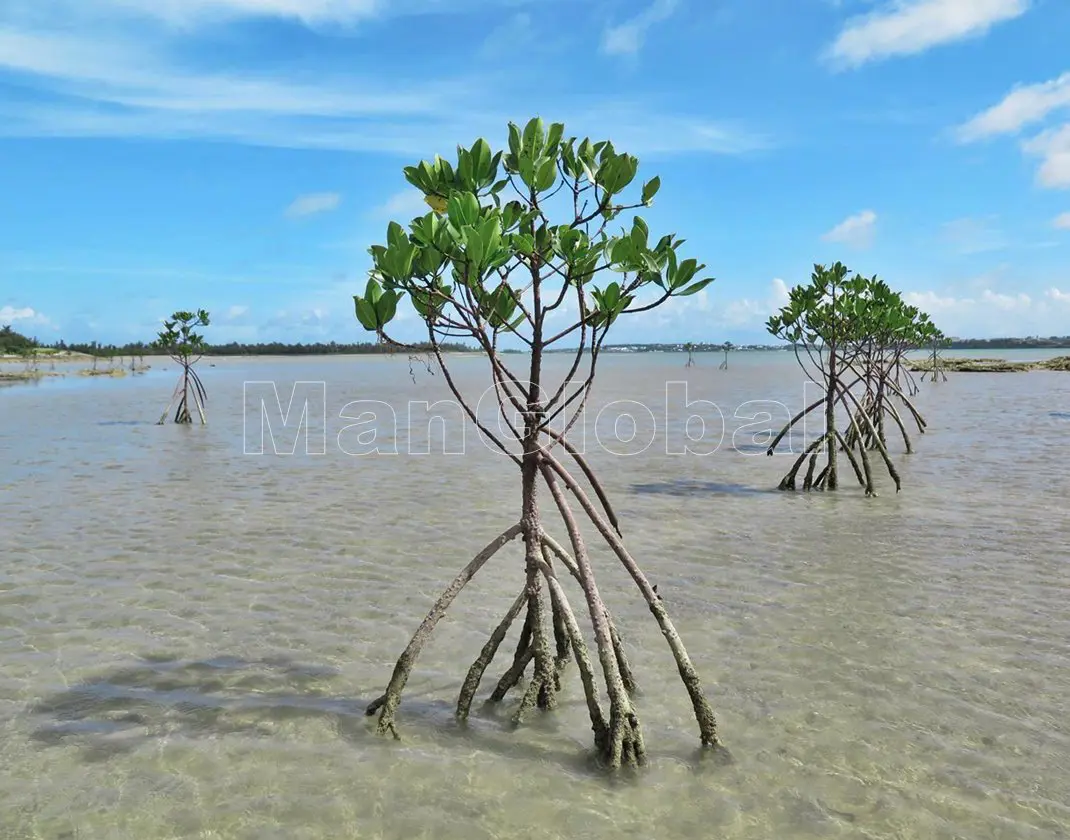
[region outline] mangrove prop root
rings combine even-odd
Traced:
[[[487,701],[495,703],[503,701],[508,692],[520,682],[524,672],[534,656],[533,650],[530,646],[523,651],[517,653],[511,666],[502,676]]]
[[[542,570],[550,590],[552,602],[557,605],[571,642],[571,649],[575,659],[583,688],[594,735],[596,748],[600,753],[606,751],[608,728],[599,701],[592,662],[581,631],[564,591],[548,563]]]
[[[836,437],[846,454],[860,485],[866,487],[866,481],[858,461],[853,451],[849,446],[843,435],[837,431]]]
[[[602,756],[612,770],[620,768],[623,762],[638,764],[643,760],[642,740],[638,720],[630,698],[621,678],[617,659],[612,646],[604,604],[598,591],[583,539],[574,515],[554,473],[568,473],[552,459],[548,457],[540,463],[540,471],[567,528],[589,613],[594,628],[599,658],[610,703],[610,720],[608,740],[601,750]],[[580,487],[578,492],[591,507],[587,516],[593,511],[600,528],[604,526],[613,537],[617,535],[600,515]],[[625,727],[621,721],[628,721]]]
[[[815,451],[810,457],[806,473],[803,484],[803,489],[808,490],[813,487],[814,473],[817,461],[817,454]],[[826,467],[822,474],[823,475],[827,473],[828,467]]]
[[[555,640],[556,653],[555,662],[555,680],[557,689],[560,690],[563,673],[571,657],[571,641],[561,603],[555,596],[551,586],[551,608]],[[546,567],[552,570],[553,566],[550,548],[543,542],[541,546],[543,561]]]
[[[463,722],[468,719],[472,701],[484,674],[495,656],[510,627],[527,601],[526,589],[517,598],[482,649],[478,657],[470,668],[462,685],[457,705],[456,717]]]
[[[702,746],[718,747],[716,719],[710,705],[703,692],[700,679],[672,622],[663,603],[634,559],[627,550],[622,541],[600,515],[582,489],[561,465],[552,458],[547,458],[543,465],[543,472],[548,484],[552,485],[555,474],[560,477],[574,497],[579,501],[588,517],[617,556],[643,595],[674,656],[681,679],[690,697],[698,726]]]
[[[887,469],[895,484],[897,494],[901,489],[901,482],[900,477],[896,468],[888,453],[887,448],[878,439],[876,448],[883,460]],[[862,418],[868,426],[870,431],[875,434],[875,431],[868,415],[863,414]],[[849,391],[845,394],[857,405],[857,399]],[[860,450],[864,453],[865,450]]]
[[[889,413],[898,427],[903,438],[906,451],[907,454],[913,454],[913,449],[911,440],[901,416],[894,406],[890,404],[887,407]]]
[[[626,690],[631,696],[637,692],[637,684],[620,636],[608,607],[605,607],[605,614],[622,681]],[[556,556],[561,560],[566,569],[578,583],[583,584],[576,562],[561,545],[549,535],[544,532],[542,536],[544,545]]]
[[[181,380],[176,385],[168,404],[157,423],[157,425],[163,425],[171,411],[172,407],[177,399],[179,398],[181,391]]]
[[[532,624],[532,641],[531,646],[534,663],[534,671],[531,680],[513,717],[513,725],[519,725],[534,704],[543,710],[551,710],[557,706],[555,674],[544,619],[545,607],[541,577],[537,564],[529,569],[529,582],[527,587],[528,599],[531,606]],[[541,558],[541,546],[537,548]]]
[[[826,398],[824,396],[805,408],[789,420],[776,437],[772,440],[767,449],[767,455],[772,456],[776,447],[787,433],[805,416],[820,406],[825,402]]]
[[[863,486],[867,497],[871,497],[876,495],[871,466],[867,450],[863,447],[859,447],[859,457],[861,461],[862,469],[860,474],[856,465],[856,474]],[[851,419],[852,427],[858,437],[858,430],[857,425],[853,417]],[[845,450],[849,455],[853,461],[853,450],[849,448]]]
[[[527,603],[527,611],[525,617],[525,621],[520,634],[514,654],[514,662],[523,656],[529,649],[531,644],[532,624],[533,617],[532,606],[525,593],[525,599]]]
[[[546,433],[562,447],[578,465],[592,487],[602,506],[604,511],[615,531],[619,534],[621,533],[618,519],[605,491],[601,483],[581,453],[563,436],[554,430],[546,428]]]
[[[779,484],[778,489],[783,490],[796,490],[796,477],[799,470],[804,462],[811,454],[815,454],[817,450],[827,438],[827,434],[823,434],[808,445],[802,454],[797,458],[792,467]]]
[[[438,599],[421,624],[397,662],[384,695],[366,710],[366,714],[380,713],[377,730],[380,735],[391,734],[398,737],[394,719],[405,684],[419,654],[435,627],[457,596],[480,569],[503,547],[521,533],[521,524],[517,523],[502,533],[481,550],[451,583]]]
[[[507,694],[511,690],[518,684],[533,656],[533,650],[531,646],[533,614],[532,607],[525,588],[525,600],[527,604],[527,610],[524,624],[515,650],[512,664],[502,676],[488,699],[488,702],[501,702]]]

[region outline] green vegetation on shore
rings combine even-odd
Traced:
[[[378,342],[341,343],[332,341],[304,343],[264,342],[253,344],[237,342],[205,345],[204,356],[270,356],[390,354],[398,349]],[[131,342],[122,345],[63,341],[47,344],[21,334],[6,325],[0,328],[0,356],[22,356],[36,348],[42,357],[58,352],[100,357],[149,356],[161,353],[144,342]],[[1070,336],[974,339],[951,339],[945,347],[952,350],[975,349],[998,350],[1021,349],[1070,349]],[[684,343],[634,343],[630,344],[607,344],[600,349],[602,353],[627,352],[686,352]],[[791,351],[791,344],[744,344],[731,346],[735,351]],[[692,353],[723,352],[726,341],[690,342]],[[458,342],[443,342],[438,345],[440,352],[476,352],[478,348]],[[422,352],[431,352],[430,343],[412,344]],[[563,348],[547,352],[572,352],[575,348]]]
[[[325,342],[287,344],[282,342],[249,344],[234,342],[223,344],[206,344],[203,350],[204,356],[237,356],[342,355],[379,354],[397,353],[396,348],[387,347],[375,342],[343,343]],[[33,340],[18,336],[30,344],[13,345],[9,350],[0,342],[0,354],[20,355],[35,346],[42,352],[65,352],[100,357],[165,355],[164,351],[143,342],[131,342],[122,345],[59,341],[52,345],[32,344]],[[440,347],[445,352],[472,352],[474,348],[461,344],[451,343]],[[430,351],[430,345],[417,344],[421,350]]]

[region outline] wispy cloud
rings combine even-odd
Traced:
[[[52,321],[43,314],[30,307],[14,307],[10,305],[0,306],[0,325],[9,325],[18,327],[35,326],[54,327]]]
[[[268,19],[295,22],[310,27],[350,27],[364,21],[395,17],[470,13],[479,10],[489,11],[499,7],[512,8],[531,0],[454,0],[447,4],[439,0],[48,0],[47,4],[34,0],[6,0],[12,11],[20,13],[20,17],[34,20],[51,16],[81,22],[120,19],[159,23],[169,27],[187,30],[194,27],[217,25],[236,20]]]
[[[1057,229],[1064,230],[1070,230],[1070,212],[1065,212],[1055,217],[1052,222],[1052,226]]]
[[[1042,186],[1050,188],[1070,188],[1070,122],[1058,128],[1050,129],[1023,143],[1022,148],[1028,154],[1042,158],[1037,173],[1037,182]]]
[[[999,250],[1008,247],[1009,241],[1003,231],[999,229],[996,216],[979,218],[963,218],[944,223],[941,231],[943,240],[954,250],[961,255],[967,255]]]
[[[1052,286],[1039,295],[1001,293],[987,288],[966,297],[932,291],[914,291],[903,293],[905,301],[928,313],[942,330],[949,335],[985,337],[1064,334],[1066,319],[1070,314],[1070,292]]]
[[[629,21],[608,27],[604,32],[601,46],[603,54],[631,56],[637,55],[642,48],[647,32],[652,26],[669,18],[679,5],[678,0],[654,0],[649,6]]]
[[[845,219],[823,235],[822,240],[826,242],[846,244],[851,247],[861,249],[868,248],[872,243],[877,219],[877,215],[874,211],[866,209]]]
[[[340,206],[342,199],[340,194],[335,192],[325,192],[297,196],[286,209],[285,213],[288,218],[299,218],[335,210]]]
[[[132,15],[158,18],[171,24],[182,25],[239,18],[272,18],[291,19],[310,25],[329,23],[349,24],[379,15],[387,4],[379,0],[84,0],[91,5],[95,2],[97,6]]]
[[[0,26],[0,68],[37,93],[36,99],[6,98],[0,105],[0,136],[47,137],[131,137],[161,139],[210,139],[253,145],[426,155],[440,149],[443,138],[503,138],[506,121],[517,118],[506,78],[488,82],[486,75],[430,80],[415,71],[411,80],[382,78],[382,74],[341,76],[291,68],[287,78],[193,68],[167,59],[170,43],[111,37],[105,30],[79,35],[49,30],[28,30]],[[741,126],[680,114],[666,114],[647,101],[598,103],[578,92],[559,97],[553,116],[579,132],[602,131],[634,154],[692,152],[733,154],[768,145],[767,139]]]
[[[828,52],[827,57],[837,64],[852,67],[893,57],[917,54],[941,45],[981,36],[997,25],[1025,14],[1031,8],[1032,0],[893,0],[874,12],[849,18]]]
[[[956,131],[961,142],[969,142],[1001,134],[1016,134],[1028,125],[1041,122],[1050,114],[1064,108],[1070,108],[1070,71],[1046,82],[1016,86],[998,103],[970,119]]]
[[[429,211],[429,206],[425,203],[423,194],[417,189],[410,187],[393,195],[383,204],[375,208],[374,215],[378,217],[390,218],[395,220],[404,219],[425,215]]]
[[[1070,71],[1046,82],[1016,86],[1000,102],[978,114],[956,129],[955,134],[960,143],[970,143],[997,136],[1019,134],[1024,128],[1042,123],[1052,115],[1070,108]],[[1021,142],[1021,149],[1025,154],[1040,158],[1036,179],[1041,186],[1049,188],[1070,188],[1070,121],[1059,126],[1052,126]]]
[[[762,299],[743,298],[731,301],[724,305],[716,319],[719,325],[733,328],[756,327],[765,323],[769,317],[788,304],[790,291],[788,286],[782,278],[773,278],[768,295]]]

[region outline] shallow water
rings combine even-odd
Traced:
[[[849,486],[835,494],[770,493],[791,459],[765,456],[762,437],[733,432],[764,407],[745,403],[777,399],[797,411],[806,396],[791,354],[707,354],[691,370],[680,355],[604,357],[584,449],[617,505],[628,543],[662,594],[703,677],[732,757],[731,763],[698,752],[687,696],[647,609],[614,559],[599,549],[593,558],[643,691],[638,701],[652,763],[638,777],[609,782],[587,765],[590,731],[574,668],[558,711],[511,733],[506,724],[516,697],[498,710],[479,709],[463,731],[451,720],[462,675],[522,585],[521,549],[511,545],[464,592],[417,665],[399,714],[400,744],[373,735],[363,706],[383,688],[396,658],[439,590],[478,549],[517,518],[515,472],[456,420],[432,425],[408,401],[446,398],[443,379],[417,369],[414,385],[405,358],[217,360],[201,370],[209,395],[209,426],[153,426],[172,392],[173,365],[155,366],[148,374],[120,379],[55,379],[0,389],[0,838],[1062,838],[1070,832],[1070,481],[1064,464],[1070,421],[1070,373],[954,374],[947,383],[926,384],[916,402],[930,423],[914,455],[897,457],[905,489],[898,495],[885,483],[877,500]],[[259,447],[257,385],[243,395],[243,382],[277,381],[284,408],[295,380],[326,382],[325,454],[244,454]],[[669,454],[680,451],[688,413],[702,413],[708,432],[692,449],[717,442],[717,412],[708,405],[684,412],[678,384],[725,415],[724,443],[712,455]],[[455,358],[457,380],[478,392],[486,382],[479,358]],[[296,439],[274,420],[275,447],[287,453]],[[495,662],[480,698],[505,665]],[[1054,353],[973,354],[1037,358]]]

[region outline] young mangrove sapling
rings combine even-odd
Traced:
[[[180,375],[170,402],[157,423],[164,424],[173,406],[177,403],[173,419],[175,423],[192,423],[191,402],[196,409],[202,424],[206,423],[205,405],[206,392],[194,366],[202,357],[207,346],[202,336],[193,330],[209,325],[209,313],[202,309],[195,312],[177,311],[164,324],[164,328],[151,346],[168,354],[181,367]]]
[[[653,239],[643,218],[630,215],[630,225],[611,232],[610,225],[625,213],[650,204],[661,184],[656,176],[642,186],[638,200],[627,204],[622,195],[637,176],[638,159],[616,150],[611,142],[564,138],[564,126],[533,119],[522,128],[509,124],[509,150],[494,153],[484,139],[458,151],[455,164],[438,157],[404,169],[405,178],[422,192],[431,211],[408,224],[389,223],[386,243],[369,248],[374,264],[364,294],[355,296],[356,319],[381,340],[408,347],[385,332],[405,295],[425,323],[430,349],[452,393],[489,441],[516,465],[520,487],[520,518],[486,546],[443,592],[398,660],[385,692],[366,711],[378,715],[378,733],[397,735],[395,717],[408,676],[421,649],[452,602],[483,565],[517,536],[524,542],[523,588],[495,630],[464,678],[455,714],[465,721],[478,686],[513,622],[524,613],[516,654],[489,699],[498,702],[532,670],[512,720],[518,725],[533,708],[554,709],[567,661],[576,660],[598,753],[611,768],[644,762],[644,738],[633,697],[635,682],[614,621],[600,594],[580,523],[585,517],[629,573],[666,638],[691,701],[703,746],[719,744],[715,718],[696,672],[664,605],[624,543],[615,513],[589,464],[567,438],[590,396],[601,348],[611,327],[622,316],[653,309],[671,298],[695,294],[713,280],[699,277],[704,265],[678,254],[682,241],[672,234]],[[443,341],[459,337],[473,339],[489,363],[489,373],[509,435],[498,434],[477,416],[474,400],[461,392],[440,349]],[[596,667],[564,584],[569,577],[579,585],[596,643],[596,661],[609,699],[607,716],[596,682]],[[552,383],[543,368],[545,354],[565,342],[575,346],[566,375]],[[562,520],[569,545],[559,545],[543,528],[548,506]],[[512,339],[529,351],[525,357],[502,353],[501,339]],[[526,359],[527,371],[516,371],[512,358]],[[569,461],[583,474],[588,486],[574,476]],[[576,315],[562,324],[568,302]]]

